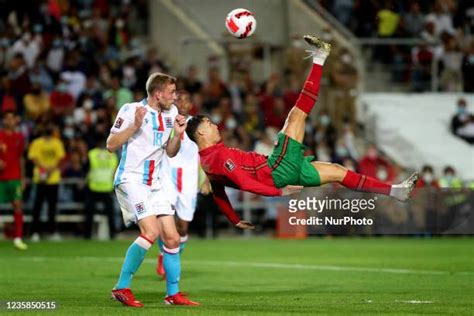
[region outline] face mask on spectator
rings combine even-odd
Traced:
[[[449,183],[450,182],[453,180],[454,176],[454,174],[453,174],[449,172],[450,173],[446,173],[445,176],[445,177]]]
[[[85,99],[87,100],[84,100],[83,104],[83,108],[88,111],[92,110],[93,106],[93,101],[89,99]]]
[[[55,39],[52,44],[54,48],[60,48],[62,43],[61,44],[61,40],[59,39]]]
[[[348,155],[348,150],[343,146],[337,146],[335,150],[337,156],[342,158],[343,157],[347,157]]]
[[[0,39],[0,45],[4,46],[5,47],[9,47],[10,45],[10,40],[9,42],[8,38],[4,38]]]
[[[35,24],[33,27],[34,34],[35,33],[41,33],[43,30],[43,26],[40,24]]]
[[[124,21],[122,19],[118,19],[115,24],[115,25],[118,29],[122,29],[124,26]]]
[[[346,53],[347,54],[343,54],[341,57],[342,62],[346,64],[348,64],[352,63],[352,56],[350,54]]]
[[[57,88],[59,92],[67,92],[67,85],[64,83],[60,83],[62,84],[59,84]]]
[[[222,119],[220,115],[218,114],[212,114],[211,116],[211,120],[214,124],[218,124],[220,123]]]
[[[457,113],[458,115],[462,115],[466,113],[466,108],[464,107],[458,107],[457,109]]]
[[[72,139],[74,136],[74,129],[71,127],[69,126],[64,128],[63,133],[64,137],[68,139]]]
[[[232,129],[236,128],[237,124],[236,120],[232,118],[231,118],[226,121],[226,126],[228,129]]]
[[[323,115],[320,117],[320,121],[323,126],[328,126],[330,122],[330,119],[328,115]]]
[[[433,174],[430,172],[425,172],[423,175],[423,181],[426,183],[431,183],[433,180]]]
[[[384,169],[386,168],[380,168],[379,170],[378,168],[377,174],[377,178],[383,181],[387,180],[388,174],[386,170]]]

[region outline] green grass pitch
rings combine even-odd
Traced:
[[[203,304],[197,307],[164,306],[163,301],[165,285],[155,274],[157,247],[152,248],[134,279],[132,287],[136,295],[146,306],[141,309],[131,309],[109,299],[110,291],[117,279],[123,258],[130,241],[100,242],[73,241],[32,244],[27,252],[14,251],[10,242],[0,241],[0,301],[31,301],[56,301],[59,306],[56,311],[41,312],[46,315],[286,315],[401,315],[412,314],[435,315],[474,315],[474,246],[472,237],[423,239],[411,238],[311,238],[303,241],[254,238],[246,239],[190,240],[182,256],[181,290],[188,292],[191,298]],[[29,311],[24,314],[33,315],[37,313]]]

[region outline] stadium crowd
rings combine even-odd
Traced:
[[[33,213],[39,214],[44,198],[50,203],[50,233],[56,231],[54,219],[56,202],[83,202],[91,189],[76,181],[71,189],[63,190],[60,185],[68,178],[85,179],[91,166],[90,151],[96,147],[102,148],[116,114],[122,104],[145,98],[145,82],[149,74],[158,71],[169,72],[169,68],[153,46],[148,48],[140,41],[146,32],[147,1],[102,1],[43,1],[38,10],[12,2],[2,3],[0,25],[0,113],[17,113],[21,120],[19,127],[25,138],[26,178],[32,178],[37,187]],[[178,90],[188,90],[192,97],[193,109],[191,114],[207,113],[222,131],[223,139],[227,145],[264,154],[271,152],[276,134],[283,125],[285,117],[297,99],[303,77],[300,66],[290,62],[299,58],[300,50],[289,50],[285,76],[274,74],[263,83],[254,82],[245,67],[234,69],[228,81],[221,78],[219,66],[210,66],[206,81],[201,81],[195,67],[191,66],[178,80]],[[354,102],[358,73],[351,65],[353,58],[345,49],[337,49],[328,62],[326,74],[326,89],[321,97],[328,100],[325,104],[338,104],[338,107],[323,106],[316,117],[307,123],[305,143],[308,154],[314,155],[317,160],[337,162],[347,167],[384,181],[399,181],[400,168],[381,154],[375,146],[369,146],[363,154],[356,138],[357,128]],[[41,152],[51,138],[55,140],[51,155],[56,157],[50,169],[58,174],[46,183],[42,177]],[[437,179],[431,167],[427,166],[423,176],[422,185],[452,186],[454,170],[444,171],[447,180]],[[363,35],[368,26],[358,25],[356,29]],[[32,199],[31,186],[25,192],[25,199]],[[31,231],[38,232],[38,214]],[[335,5],[343,1],[333,1]]]
[[[474,63],[474,2],[467,0],[449,0],[421,1],[386,0],[382,1],[366,0],[322,0],[321,3],[344,25],[354,32],[357,37],[386,39],[409,38],[419,39],[418,44],[410,45],[389,45],[375,46],[373,59],[391,67],[393,81],[410,83],[413,91],[427,91],[431,90],[432,70],[432,63],[437,63],[438,91],[463,92],[474,92],[474,79],[473,75]]]

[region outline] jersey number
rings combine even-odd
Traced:
[[[154,131],[153,146],[158,146],[158,147],[162,146],[163,142],[162,140],[163,138],[163,133],[161,132]]]

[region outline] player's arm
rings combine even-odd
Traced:
[[[253,229],[256,227],[249,222],[240,220],[240,218],[235,212],[229,200],[225,191],[224,186],[216,182],[212,182],[212,187],[213,197],[219,209],[229,220],[233,224],[237,227],[244,229]]]
[[[208,177],[207,176],[200,163],[198,163],[198,188],[199,190],[202,194],[207,195],[212,192],[212,190],[210,182]]]
[[[107,140],[107,148],[111,153],[117,150],[124,144],[136,133],[141,126],[144,118],[147,112],[146,108],[142,106],[135,108],[135,113],[133,123],[124,128],[122,128],[125,118],[121,117],[120,112],[117,116],[114,126]],[[118,130],[114,130],[115,127]]]
[[[265,196],[282,196],[282,190],[278,188],[269,186],[262,183],[249,176],[246,172],[242,170],[236,165],[232,171],[226,168],[223,169],[226,176],[229,179],[238,186],[239,189],[245,191]]]
[[[176,156],[180,148],[181,142],[181,137],[185,130],[187,125],[186,120],[184,116],[178,114],[175,119],[173,130],[171,131],[170,138],[166,146],[166,150],[168,157],[172,157],[171,158]]]

